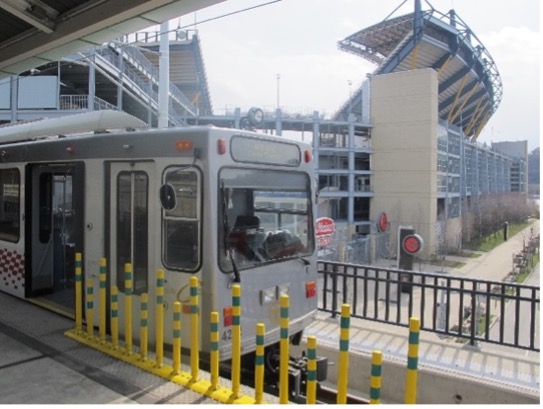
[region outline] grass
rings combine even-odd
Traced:
[[[491,234],[481,239],[466,243],[464,247],[467,249],[485,252],[487,252],[504,243],[504,239],[503,230],[499,231]],[[514,224],[509,225],[508,237],[511,238],[518,233],[527,227],[532,223],[528,222],[524,222],[526,223]]]
[[[523,269],[518,275],[516,281],[519,283],[524,283],[532,271],[533,270],[533,266],[535,266],[539,263],[540,259],[540,254],[538,253],[532,255],[532,259],[530,265],[524,268]]]
[[[452,268],[459,268],[463,267],[466,263],[458,261],[446,260],[432,260],[434,261],[430,261],[424,262],[431,265],[433,265],[442,266]]]

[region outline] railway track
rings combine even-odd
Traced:
[[[318,403],[327,404],[337,404],[337,390],[321,386],[317,392],[317,399]],[[369,404],[368,400],[360,397],[347,394],[347,404]]]

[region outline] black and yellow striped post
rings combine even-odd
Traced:
[[[164,272],[161,268],[157,270],[156,287],[156,313],[155,322],[156,352],[156,367],[163,367],[164,351],[164,291]]]
[[[82,296],[82,254],[78,252],[75,255],[75,311],[76,331],[82,332],[82,307],[83,303]]]
[[[279,380],[279,404],[288,404],[289,400],[289,370],[288,372],[289,364],[289,298],[287,294],[282,294],[280,300],[280,357]]]
[[[339,362],[337,378],[338,378],[337,404],[347,404],[348,378],[349,347],[350,315],[350,304],[343,304],[341,308],[340,331],[340,341]]]
[[[233,314],[232,337],[232,366],[231,364],[232,372],[231,376],[232,378],[232,397],[237,399],[240,395],[241,359],[241,328],[240,324],[241,318],[241,287],[236,283],[232,288],[232,310]]]
[[[133,340],[132,327],[132,267],[131,263],[125,263],[125,348],[128,355],[132,354],[132,341]]]
[[[142,293],[140,299],[140,352],[142,360],[147,360],[148,354],[148,293]]]
[[[210,375],[211,389],[216,391],[219,387],[219,333],[218,329],[219,315],[217,312],[212,312],[210,320]]]
[[[405,388],[405,404],[416,404],[417,394],[418,363],[420,328],[420,319],[411,316],[409,326],[409,340],[408,351],[407,366]]]
[[[111,331],[112,347],[115,351],[119,346],[119,326],[118,321],[119,317],[118,312],[118,289],[115,285],[111,287],[111,292],[110,296],[111,300],[111,321],[110,323],[111,327]]]
[[[317,378],[317,354],[316,350],[317,340],[315,336],[308,336],[307,341],[307,373],[306,396],[306,404],[316,404]]]
[[[256,340],[255,363],[255,404],[263,404],[264,382],[264,364],[265,330],[265,324],[261,323],[256,323]]]
[[[173,374],[179,374],[181,367],[181,302],[175,301],[173,307],[173,326],[172,324],[173,332],[172,346],[173,350],[172,352],[173,368]]]
[[[382,381],[382,363],[383,355],[381,351],[376,350],[372,352],[371,370],[370,385],[370,404],[381,404],[380,400]]]
[[[191,353],[190,357],[191,363],[191,381],[194,382],[198,381],[199,375],[199,334],[199,320],[198,297],[198,278],[193,275],[190,279],[190,303],[191,325]]]
[[[100,258],[99,277],[99,339],[101,343],[105,343],[106,339],[106,300],[107,280],[106,276],[107,270],[107,263],[105,258]]]
[[[86,283],[86,313],[87,333],[88,337],[92,338],[94,334],[93,327],[94,329],[94,293],[93,280],[89,278]]]

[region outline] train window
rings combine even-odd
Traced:
[[[5,169],[0,171],[0,181],[1,185],[0,194],[0,240],[15,242],[19,241],[20,229],[20,174],[18,169]]]
[[[223,169],[220,176],[221,190],[219,206],[222,210],[219,223],[220,243],[220,264],[223,271],[228,272],[233,271],[232,256],[238,269],[250,268],[262,262],[275,262],[288,258],[297,257],[312,254],[314,246],[312,224],[310,181],[308,175],[297,172],[285,172],[269,170]]]
[[[53,213],[52,192],[53,178],[51,173],[42,173],[39,177],[39,239],[40,243],[50,243],[52,231],[53,230],[51,222]]]
[[[126,171],[118,173],[117,189],[117,263],[117,287],[124,292],[124,274],[125,264],[131,262],[133,271],[133,291],[137,294],[147,292],[148,282],[148,189],[149,182],[147,173],[140,171],[130,172]]]
[[[193,271],[197,269],[200,263],[200,247],[199,243],[200,227],[200,196],[198,191],[199,181],[199,174],[194,170],[169,169],[165,175],[164,186],[170,186],[167,189],[169,198],[164,206],[163,219],[163,237],[164,265],[170,269]],[[173,194],[173,198],[169,197]]]

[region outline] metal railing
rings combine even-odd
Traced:
[[[332,317],[340,316],[341,304],[347,303],[352,306],[350,316],[405,327],[409,327],[409,318],[415,316],[420,317],[421,330],[436,333],[444,337],[460,338],[474,345],[483,342],[497,344],[539,352],[539,312],[540,295],[538,287],[516,283],[473,279],[435,273],[427,273],[332,262],[319,261],[318,268],[321,293],[319,310],[331,313]]]
[[[62,110],[85,110],[89,108],[89,95],[71,94],[69,95],[59,95],[59,108]],[[100,98],[95,96],[94,99],[94,110],[117,110],[116,106]]]

